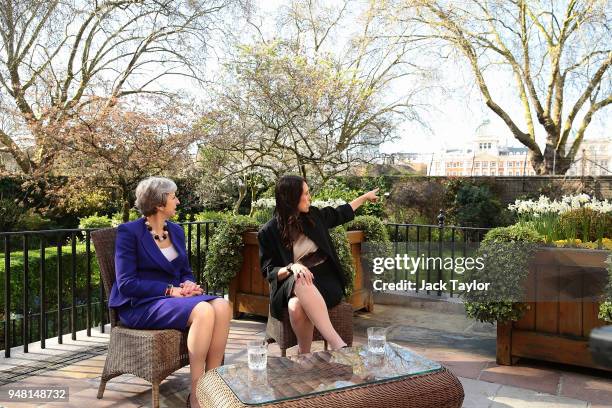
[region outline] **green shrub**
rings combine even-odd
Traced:
[[[243,261],[242,252],[243,245],[242,234],[248,231],[257,231],[259,224],[254,219],[244,216],[238,215],[236,216],[228,216],[218,227],[210,243],[207,262],[203,272],[203,277],[209,287],[219,289],[228,287],[230,281],[238,272]]]
[[[373,258],[392,256],[392,246],[386,226],[379,218],[372,216],[358,216],[353,220],[343,226],[347,231],[356,230],[360,230],[364,232],[364,238],[367,245],[362,245],[362,266],[364,272],[373,270]],[[354,271],[351,271],[351,278],[349,282],[347,279],[347,290],[352,291],[354,278]],[[347,263],[352,267],[350,252]],[[345,233],[344,241],[348,244]]]
[[[79,229],[100,228],[108,228],[112,226],[112,220],[107,216],[101,216],[97,214],[79,219]]]
[[[50,229],[53,225],[52,221],[42,216],[34,211],[35,210],[30,209],[23,215],[19,221],[19,230],[34,231]]]
[[[528,226],[519,224],[509,227],[501,227],[493,229],[486,234],[475,257],[484,257],[484,268],[480,270],[476,268],[465,271],[464,282],[476,281],[491,284],[487,291],[472,291],[462,293],[465,303],[465,307],[467,316],[483,322],[494,322],[515,321],[520,319],[528,307],[522,302],[524,298],[523,282],[528,273],[528,264],[531,257],[539,245],[544,243],[544,237]]]
[[[222,221],[233,215],[229,212],[217,211],[213,211],[207,210],[209,211],[203,211],[195,215],[194,220],[199,222],[206,221]]]
[[[253,217],[258,223],[263,224],[270,220],[273,216],[273,209],[271,208],[261,208],[256,210],[255,210],[252,215],[252,219]]]
[[[13,231],[17,230],[20,220],[24,213],[24,210],[16,204],[13,200],[9,199],[0,199],[0,231]]]
[[[194,215],[194,222],[209,222],[213,221],[219,223],[232,216],[232,214],[228,212],[216,211],[204,211]],[[191,242],[192,253],[197,254],[197,225],[192,225]],[[202,247],[206,242],[206,224],[200,224],[200,246]],[[208,227],[209,243],[216,232],[217,227],[214,223],[210,223]],[[187,226],[184,226],[184,229],[186,237],[189,235]]]
[[[455,197],[450,214],[455,218],[457,225],[465,226],[482,227],[488,228],[496,225],[501,212],[502,207],[500,202],[493,194],[488,186],[484,185],[479,186],[466,184],[460,187]]]
[[[21,313],[23,309],[23,293],[24,257],[22,251],[15,251],[10,254],[11,311]],[[57,308],[57,271],[58,259],[56,247],[47,247],[45,251],[45,295],[48,309]],[[28,254],[29,286],[28,284],[29,305],[30,309],[38,307],[36,303],[39,299],[40,289],[40,250],[29,250]],[[78,243],[76,247],[76,291],[77,299],[86,299],[86,285],[87,257],[85,244]],[[64,306],[69,305],[72,298],[70,291],[71,285],[72,257],[70,244],[62,247],[62,260],[63,278],[60,286],[62,289]],[[93,245],[91,245],[91,268],[92,274],[91,281],[92,289],[100,286],[100,275]],[[0,281],[4,283],[5,275],[5,264],[0,262]],[[0,304],[4,304],[4,290],[0,290]],[[100,290],[92,290],[92,295],[96,300]]]
[[[612,323],[612,254],[610,254],[607,259],[606,262],[608,274],[608,282],[605,288],[603,297],[599,309],[599,318],[609,323]]]
[[[340,181],[333,179],[320,189],[316,191],[312,198],[312,201],[320,200],[325,201],[339,199],[349,202],[355,198],[360,195],[357,190],[353,190],[348,187]]]
[[[339,226],[329,231],[331,240],[333,246],[337,252],[342,270],[342,274],[344,275],[346,284],[345,289],[345,296],[347,297],[351,296],[353,289],[353,284],[356,272],[352,260],[351,248],[347,238],[346,231],[343,226]]]
[[[112,227],[116,227],[119,225],[123,223],[123,215],[122,211],[121,211],[114,213],[111,217],[111,219]],[[129,214],[129,221],[133,221],[136,220],[141,217],[140,213],[135,209],[130,209]]]
[[[587,208],[578,208],[561,214],[558,221],[559,235],[566,239],[570,239],[578,238],[585,242],[596,242],[600,237],[607,237],[612,238],[612,214],[606,214]]]
[[[369,242],[390,243],[389,235],[387,231],[387,227],[385,225],[379,218],[372,216],[356,216],[355,219],[344,225],[347,231],[356,230],[364,231],[365,240]]]

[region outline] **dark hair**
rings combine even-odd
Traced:
[[[276,205],[274,213],[277,220],[281,236],[281,241],[286,248],[291,248],[293,243],[303,231],[300,219],[301,215],[298,207],[303,191],[303,185],[306,181],[301,176],[289,175],[280,178],[277,182],[275,188],[275,193]]]

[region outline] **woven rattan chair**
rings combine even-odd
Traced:
[[[107,382],[111,379],[123,374],[131,374],[144,379],[152,383],[152,407],[159,408],[159,384],[169,375],[175,371],[189,364],[189,360],[187,348],[187,331],[181,331],[172,329],[160,330],[139,330],[121,327],[117,313],[114,309],[110,309],[111,333],[107,356],[97,396],[98,400],[102,398]],[[100,267],[101,276],[107,299],[116,278],[114,254],[115,250],[116,229],[103,229],[91,233],[91,238],[94,244],[97,259]]]
[[[297,339],[290,323],[288,309],[284,309],[281,321],[269,315],[267,323],[266,336],[268,343],[274,342],[278,343],[283,357],[286,356],[286,349],[297,345]],[[348,346],[352,346],[353,338],[353,307],[348,303],[342,302],[329,310],[330,319],[333,326],[344,341]],[[322,340],[325,342],[325,350],[327,350],[327,343],[315,327],[313,338],[314,342]]]

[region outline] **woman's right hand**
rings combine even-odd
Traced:
[[[313,283],[314,277],[311,271],[305,266],[298,263],[294,263],[291,268],[295,275],[296,283],[300,283],[304,285],[312,285]]]
[[[182,292],[184,290],[180,287],[172,287],[170,294],[171,297],[185,297]]]

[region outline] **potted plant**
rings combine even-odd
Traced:
[[[612,321],[612,287],[609,276],[610,263],[609,250],[610,203],[593,199],[584,194],[553,201],[543,197],[536,201],[518,201],[509,207],[519,213],[519,221],[516,225],[490,230],[481,244],[478,255],[485,258],[485,269],[469,271],[465,278],[491,282],[490,291],[464,293],[467,316],[497,324],[497,360],[499,364],[511,364],[521,357],[599,368],[593,361],[588,350],[588,337],[592,329]]]

